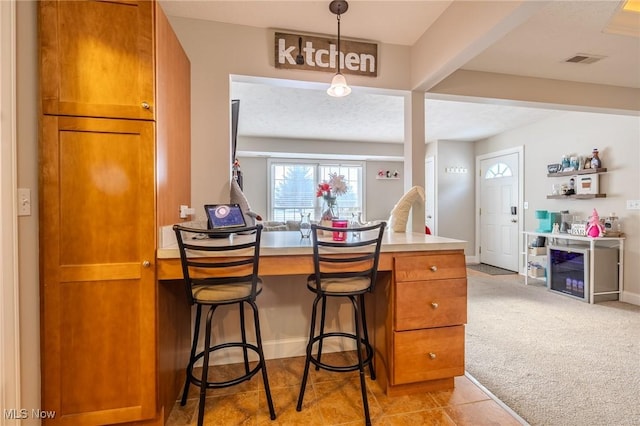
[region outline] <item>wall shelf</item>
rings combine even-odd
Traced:
[[[399,180],[399,177],[388,177],[384,176],[384,177],[377,176],[376,179],[379,180]]]
[[[604,173],[608,172],[606,168],[599,168],[595,169],[586,169],[562,172],[550,173],[546,176],[552,178],[557,177],[567,177],[579,175],[587,175]],[[549,199],[585,199],[606,198],[606,194],[602,193],[587,194],[583,193],[582,194],[562,195],[564,194],[552,195],[547,195],[546,198]],[[597,185],[595,190],[598,190]]]
[[[578,175],[594,174],[603,173],[607,172],[607,168],[598,168],[596,169],[586,169],[570,171],[563,172],[549,173],[548,172],[547,177],[558,177]]]
[[[574,194],[570,195],[547,195],[546,198],[549,199],[587,199],[602,198],[606,198],[606,194]]]

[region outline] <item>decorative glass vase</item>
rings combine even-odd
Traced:
[[[320,222],[322,226],[331,227],[332,225],[332,220],[338,218],[338,212],[337,201],[335,196],[325,196],[323,203],[321,217],[321,222]]]
[[[361,212],[352,212],[352,216],[350,221],[349,224],[349,228],[358,228],[365,224],[361,222]],[[353,238],[359,238],[360,236],[360,232],[353,232],[352,234]]]
[[[323,203],[321,220],[331,220],[338,217],[337,201],[336,197],[325,197]]]
[[[311,231],[311,226],[310,213],[300,213],[301,215],[301,219],[299,223],[299,227],[302,239],[303,238],[309,238]]]

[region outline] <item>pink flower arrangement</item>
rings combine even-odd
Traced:
[[[329,173],[329,180],[318,184],[316,195],[318,197],[323,197],[326,203],[325,208],[321,215],[321,220],[330,220],[337,217],[336,202],[337,196],[345,194],[348,190],[348,186],[343,175],[339,175],[336,173]]]
[[[318,184],[316,195],[318,197],[322,197],[327,201],[331,200],[335,201],[335,197],[345,194],[348,190],[348,186],[345,180],[343,175],[339,175],[336,173],[329,173],[329,180]]]

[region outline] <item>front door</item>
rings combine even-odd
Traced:
[[[514,271],[518,271],[518,237],[519,163],[520,152],[513,152],[484,158],[480,162],[479,186],[480,214],[480,262]]]

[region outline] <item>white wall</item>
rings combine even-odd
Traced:
[[[273,65],[274,30],[175,17],[168,17],[191,62],[192,78],[192,204],[197,207],[203,205],[206,201],[221,202],[228,201],[228,188],[231,161],[229,138],[230,106],[230,76],[237,75],[329,83],[328,73],[277,69]],[[410,48],[405,46],[379,44],[379,57],[385,60],[376,79],[354,75],[349,77],[349,85],[402,90],[409,90],[409,76]]]
[[[19,270],[20,292],[21,376],[21,408],[40,408],[40,344],[39,331],[40,311],[39,306],[38,206],[39,202],[38,189],[38,88],[37,26],[36,1],[16,1],[17,23],[17,131],[18,187],[31,189],[32,215],[18,218]],[[21,421],[21,425],[27,426],[40,424],[39,419],[31,418]]]
[[[587,218],[595,207],[601,216],[607,216],[614,211],[621,219],[627,239],[625,245],[624,300],[636,304],[640,304],[640,234],[640,210],[626,210],[626,200],[640,200],[640,117],[580,112],[566,112],[561,115],[475,143],[476,155],[497,151],[516,146],[524,146],[524,200],[529,203],[529,210],[524,210],[525,230],[534,231],[538,224],[533,212],[538,209],[553,211],[567,210]],[[559,162],[563,154],[589,155],[594,147],[599,149],[603,165],[609,171],[600,178],[600,192],[607,194],[606,198],[583,200],[568,200],[546,199],[547,195],[551,194],[552,184],[568,181],[568,178],[547,178],[546,165]]]
[[[474,142],[446,141],[437,141],[437,162],[436,166],[437,182],[437,201],[438,235],[467,241],[465,256],[473,256],[475,244],[475,165]],[[445,169],[458,167],[466,168],[468,173],[449,173]]]

